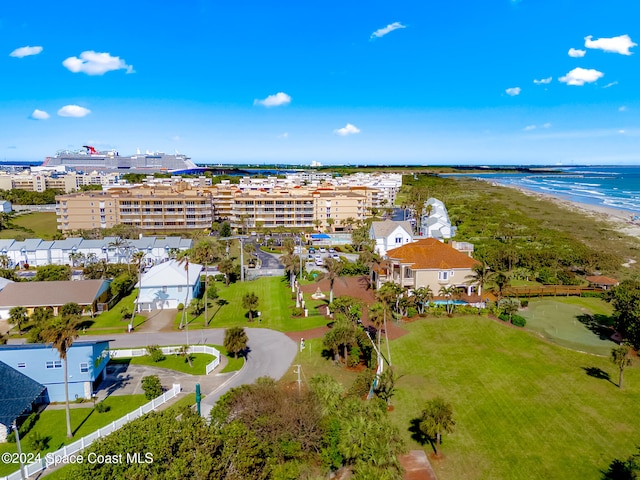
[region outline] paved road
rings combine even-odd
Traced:
[[[268,376],[277,380],[283,376],[289,369],[297,353],[297,344],[282,333],[267,329],[247,329],[249,353],[244,368],[221,385],[216,387],[211,391],[202,391],[206,397],[201,406],[202,415],[207,416],[216,401],[225,393],[232,388],[248,383],[252,383],[259,377]],[[181,332],[153,333],[137,333],[114,335],[93,335],[83,336],[80,340],[111,340],[110,348],[125,348],[145,346],[154,344],[161,345],[186,344],[186,331]],[[222,345],[224,340],[224,329],[190,331],[189,340],[190,344],[207,343]]]
[[[284,269],[284,267],[276,256],[260,250],[259,245],[255,244],[256,248],[256,253],[261,263],[261,268],[268,269]]]

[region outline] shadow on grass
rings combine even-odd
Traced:
[[[94,413],[95,409],[94,407],[89,413],[76,428],[75,428],[72,433],[74,437],[75,435],[86,422],[91,416]]]
[[[613,320],[608,316],[599,314],[595,315],[583,314],[577,316],[576,319],[594,333],[602,340],[608,340],[613,342],[610,337],[616,332],[611,326]]]
[[[605,380],[615,385],[615,383],[611,381],[609,373],[608,373],[597,367],[581,367],[587,375],[597,379]]]
[[[420,418],[413,418],[410,422],[410,426],[408,430],[411,434],[411,438],[415,441],[422,446],[429,444],[432,449],[434,454],[436,454],[436,451],[434,439],[433,439],[426,435],[420,430],[419,426],[420,422]]]

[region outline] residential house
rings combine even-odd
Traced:
[[[27,415],[40,403],[44,401],[43,395],[46,389],[46,387],[3,362],[0,360],[0,377],[2,380],[0,383],[0,443],[5,443],[14,421],[18,426],[21,422],[21,418]]]
[[[481,263],[480,262],[444,243],[434,238],[426,238],[388,251],[385,262],[374,274],[374,280],[378,288],[387,281],[391,281],[409,289],[414,289],[422,287],[429,287],[436,296],[442,287],[453,287],[464,290],[467,295],[480,294],[479,287],[475,285],[468,285],[468,276],[474,275],[473,266]]]
[[[174,259],[154,266],[144,273],[136,286],[140,289],[138,305],[139,311],[159,309],[176,309],[181,302],[186,308],[193,299],[199,295],[201,287],[200,276],[203,269],[202,265],[192,263],[182,264]]]
[[[372,222],[369,232],[369,237],[375,241],[374,251],[382,256],[386,255],[388,250],[402,246],[413,241],[413,231],[411,223],[407,221],[398,221],[384,220],[386,221]]]
[[[455,236],[456,227],[452,226],[447,210],[443,202],[432,197],[427,200],[424,205],[423,212],[420,223],[420,234],[425,237],[444,239],[449,239]]]
[[[594,286],[601,289],[606,290],[619,285],[619,281],[613,278],[600,275],[595,276],[588,276],[584,278],[589,282],[590,286]]]
[[[106,303],[110,297],[110,280],[82,280],[78,281],[70,281],[16,282],[7,284],[0,292],[0,318],[8,319],[11,308],[18,306],[26,307],[29,316],[37,306],[50,309],[54,315],[58,315],[60,307],[68,303],[75,303],[82,307],[84,315],[93,315],[101,310],[101,304]]]
[[[46,402],[60,402],[65,401],[63,364],[58,351],[49,344],[39,344],[4,345],[0,346],[0,360],[13,369],[47,388],[43,395]],[[106,377],[106,367],[109,356],[109,341],[77,341],[72,344],[71,348],[67,351],[68,385],[70,401],[78,398],[91,399],[98,385]]]

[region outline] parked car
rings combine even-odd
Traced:
[[[329,256],[332,258],[338,260],[340,259],[339,255],[336,253],[334,253]]]
[[[316,258],[315,263],[318,266],[324,266],[324,263],[322,259]]]
[[[322,247],[319,249],[320,253],[326,253],[326,249],[323,247]]]
[[[330,248],[329,251],[329,253],[334,253],[336,252],[334,248]]]

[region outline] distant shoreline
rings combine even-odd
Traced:
[[[633,214],[631,211],[609,207],[579,202],[548,193],[542,193],[519,186],[514,185],[502,184],[494,179],[482,179],[495,184],[504,187],[516,189],[526,195],[534,197],[543,200],[551,201],[561,207],[574,212],[579,212],[602,221],[610,223],[616,230],[626,235],[640,238],[640,222],[631,220]]]

